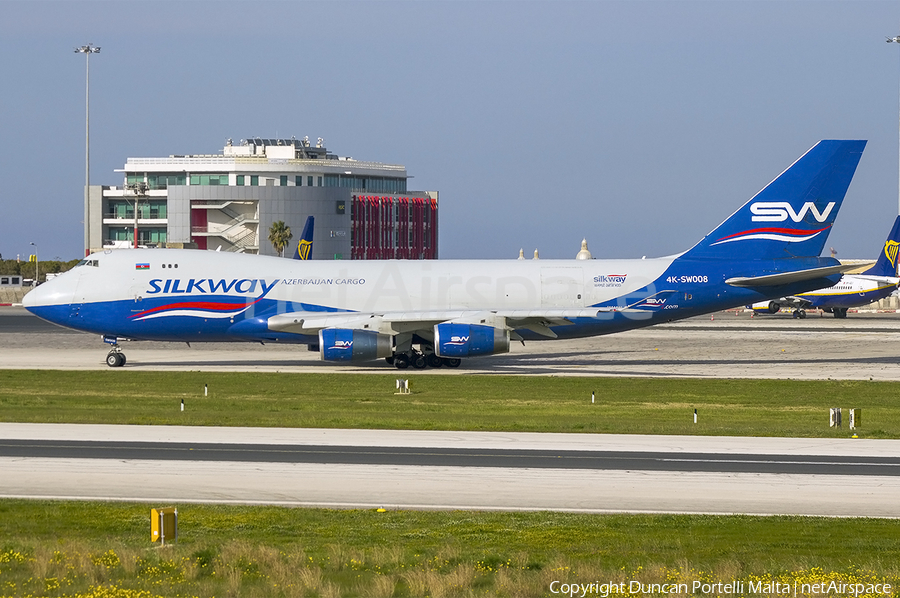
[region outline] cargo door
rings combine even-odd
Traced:
[[[541,308],[563,308],[584,307],[583,293],[584,292],[583,269],[579,267],[541,267]]]

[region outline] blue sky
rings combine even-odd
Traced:
[[[0,127],[0,255],[29,254],[30,242],[39,242],[41,259],[81,255],[84,171],[84,57],[72,50],[91,41],[103,50],[91,59],[91,183],[121,185],[125,158],[220,152],[227,138],[321,136],[335,154],[407,165],[411,188],[440,191],[440,251],[443,258],[515,258],[520,247],[546,258],[573,258],[585,236],[595,257],[615,258],[666,255],[687,249],[822,137],[870,140],[829,242],[842,258],[875,257],[898,209],[898,89],[900,85],[900,45],[885,44],[885,37],[900,34],[900,6],[895,2],[632,1],[557,2],[53,2],[5,0],[0,21]]]

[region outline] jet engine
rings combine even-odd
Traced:
[[[436,354],[441,357],[455,358],[502,353],[508,353],[510,336],[508,330],[484,325],[447,322],[434,326],[434,349]]]
[[[322,360],[329,361],[367,361],[392,356],[392,335],[378,333],[374,331],[347,329],[330,328],[319,330],[319,347]]]

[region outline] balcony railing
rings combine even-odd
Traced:
[[[109,212],[103,214],[103,219],[110,219],[134,221],[134,212],[122,214],[121,213],[113,212]],[[139,220],[163,220],[167,219],[167,215],[165,213],[161,215],[157,212],[155,214],[152,210],[149,214],[144,213],[140,213],[138,217]]]

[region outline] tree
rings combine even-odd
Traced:
[[[271,226],[269,230],[268,240],[270,241],[278,254],[283,257],[285,248],[287,247],[292,237],[292,233],[290,227],[286,226],[283,221],[276,221]]]

